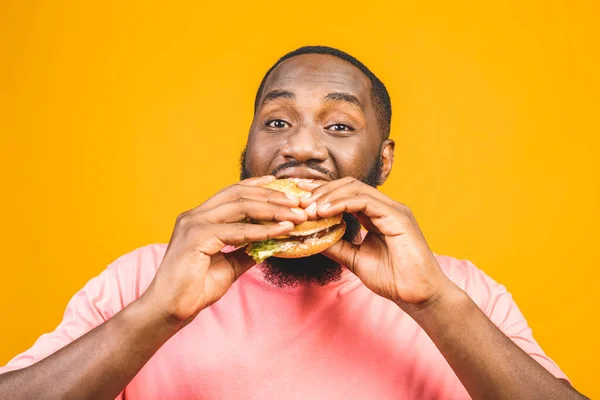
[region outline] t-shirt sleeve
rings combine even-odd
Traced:
[[[0,374],[27,367],[49,356],[111,318],[122,309],[141,295],[151,282],[166,251],[166,245],[156,244],[139,248],[116,259],[98,276],[93,278],[79,291],[74,295],[68,303],[62,320],[55,330],[40,336],[31,348],[13,358],[6,366],[0,368]],[[123,392],[115,399],[119,400],[123,398]]]
[[[469,277],[466,283],[466,290],[473,299],[490,319],[503,333],[541,365],[556,377],[571,382],[554,361],[545,354],[533,337],[532,331],[513,298],[504,285],[499,284],[469,262],[465,261]]]
[[[85,286],[72,297],[68,303],[61,322],[52,332],[41,335],[36,341],[31,348],[13,358],[4,367],[0,367],[0,374],[30,366],[44,359],[108,320],[126,306],[122,289],[119,284],[118,267],[127,268],[135,251],[119,258],[111,264],[99,275],[87,282]],[[119,400],[123,398],[122,392],[115,400]]]
[[[0,368],[0,374],[30,366],[49,356],[106,321],[121,310],[124,306],[123,295],[117,276],[117,268],[126,262],[130,255],[126,255],[119,258],[98,276],[93,278],[79,291],[74,295],[68,303],[62,320],[55,330],[39,337],[31,348],[13,358],[6,366]],[[123,400],[123,392],[117,396],[115,400]]]
[[[115,312],[111,303],[111,293],[114,289],[113,272],[109,267],[98,276],[92,279],[79,291],[69,301],[62,320],[55,330],[40,336],[31,348],[13,358],[6,366],[0,368],[0,373],[22,368],[29,366],[47,357],[109,319]]]
[[[117,258],[98,276],[93,278],[78,292],[71,299],[68,303],[62,320],[54,331],[41,335],[31,348],[13,358],[6,366],[0,368],[0,374],[9,371],[29,366],[45,358],[64,347],[86,333],[105,322],[142,294],[152,281],[166,250],[166,244],[153,244],[136,249]]]

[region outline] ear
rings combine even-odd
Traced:
[[[380,159],[382,163],[381,175],[379,176],[378,186],[383,184],[389,176],[391,172],[394,160],[394,156],[395,142],[391,139],[386,139],[381,146],[380,155]]]

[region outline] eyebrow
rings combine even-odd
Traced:
[[[357,97],[353,95],[348,93],[338,92],[333,92],[325,95],[324,101],[340,101],[344,102],[360,107],[361,110],[364,111],[364,107]]]
[[[324,98],[323,102],[345,102],[358,107],[364,112],[364,107],[356,96],[348,93],[340,92],[333,92],[328,94]],[[294,100],[296,95],[292,92],[287,90],[279,90],[275,89],[268,92],[264,97],[262,103],[262,107],[266,104],[279,98],[289,99]]]
[[[267,103],[275,100],[279,98],[291,99],[295,99],[295,94],[289,91],[285,90],[272,90],[267,93],[264,98],[262,102],[262,106],[263,106]]]

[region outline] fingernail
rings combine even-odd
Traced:
[[[297,214],[301,215],[305,215],[305,211],[299,208],[291,208],[291,211]]]
[[[311,204],[306,208],[306,212],[310,213],[314,212],[317,208],[317,203],[313,203]]]
[[[293,222],[289,221],[282,221],[278,223],[278,225],[286,227],[292,227],[294,225]]]
[[[308,183],[313,182],[313,179],[295,178],[289,178],[289,180],[290,180],[297,183]]]
[[[299,185],[300,187],[305,188],[311,189],[311,190],[320,186],[319,183],[309,181],[307,182],[301,182]]]
[[[298,197],[294,195],[289,193],[285,193],[285,195],[288,199],[293,200],[298,200]]]
[[[326,203],[322,205],[319,208],[320,212],[321,211],[328,209],[331,205],[330,203]]]

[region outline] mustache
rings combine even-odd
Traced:
[[[302,163],[296,160],[291,160],[282,164],[281,164],[276,167],[271,171],[271,175],[274,175],[281,170],[288,168],[292,168],[304,166],[317,171],[328,176],[333,180],[335,179],[335,176],[326,168],[319,164],[319,162],[312,160]]]

